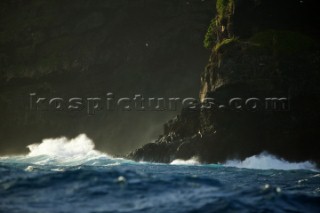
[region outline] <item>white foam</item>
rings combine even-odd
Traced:
[[[44,164],[48,164],[75,165],[79,165],[85,163],[97,164],[101,160],[108,160],[106,161],[113,159],[109,155],[100,152],[94,149],[95,145],[94,145],[93,141],[84,134],[81,134],[75,138],[69,139],[65,137],[43,139],[41,143],[37,144],[32,144],[26,147],[30,150],[25,159],[27,162],[33,159],[32,163],[44,165]]]
[[[26,171],[30,172],[34,170],[34,167],[32,166],[27,166],[29,167],[25,168],[25,172]]]
[[[184,160],[178,159],[175,160],[170,163],[172,165],[198,165],[200,164],[197,158],[196,157],[192,157],[192,158],[188,160]]]
[[[249,157],[242,161],[236,160],[228,160],[224,165],[224,166],[231,167],[243,168],[252,169],[257,169],[266,170],[270,169],[281,170],[311,170],[316,171],[316,165],[313,163],[309,161],[301,162],[289,162],[283,159],[279,158],[267,153],[260,153],[262,154],[251,156],[253,157]]]
[[[124,163],[134,163],[133,161],[122,158],[115,158],[103,152],[96,150],[94,142],[84,134],[81,134],[74,138],[70,139],[65,137],[55,138],[51,138],[43,139],[41,143],[32,144],[27,146],[30,152],[26,155],[22,155],[6,156],[0,157],[0,161],[20,163],[26,163],[40,165],[48,165],[71,166],[83,165],[94,166],[116,166],[120,165]]]
[[[28,155],[31,157],[44,155],[62,158],[66,158],[83,157],[92,155],[96,155],[100,154],[98,151],[94,150],[94,144],[91,139],[89,139],[85,134],[81,134],[75,138],[69,140],[65,137],[55,138],[44,139],[40,144],[33,144],[26,146],[30,151]]]

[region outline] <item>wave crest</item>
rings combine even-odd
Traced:
[[[40,144],[33,144],[26,146],[30,151],[28,155],[31,157],[44,155],[53,157],[62,158],[67,158],[84,157],[101,154],[100,152],[94,149],[95,145],[94,145],[93,141],[84,134],[80,134],[80,135],[70,140],[65,137],[55,138],[44,139]]]
[[[194,157],[190,158],[192,159],[187,160],[183,160],[179,159],[174,160],[169,164],[174,165],[200,165],[199,160],[198,162],[198,158]]]
[[[279,158],[267,153],[261,153],[260,155],[256,155],[249,157],[242,161],[236,160],[228,160],[223,166],[230,167],[243,168],[252,169],[269,170],[267,169],[284,170],[312,170],[317,171],[316,165],[313,163],[309,161],[301,162],[289,162],[283,159]]]

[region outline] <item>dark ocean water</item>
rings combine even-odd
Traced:
[[[199,165],[195,159],[187,161],[176,160],[172,164],[138,163],[123,159],[114,158],[94,150],[92,142],[83,135],[69,142],[66,138],[58,139],[51,139],[30,147],[30,154],[23,156],[0,157],[0,212],[6,213],[17,212],[21,213],[74,212],[182,212],[320,212],[320,172],[309,162],[305,162],[296,164],[287,162],[266,154],[251,157],[242,162],[236,161],[230,161],[224,164]]]

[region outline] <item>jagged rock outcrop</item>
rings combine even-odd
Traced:
[[[320,87],[318,83],[320,79],[319,25],[313,1],[237,0],[217,0],[217,14],[209,27],[204,43],[207,48],[213,48],[207,67],[201,76],[200,98],[202,102],[198,108],[198,115],[188,122],[188,126],[197,126],[186,135],[170,140],[166,140],[169,135],[175,135],[178,130],[185,128],[185,123],[178,119],[172,124],[167,124],[176,127],[165,131],[163,136],[156,142],[142,147],[129,155],[132,159],[166,162],[175,158],[188,159],[196,155],[202,162],[221,162],[231,158],[243,158],[266,151],[292,161],[312,160],[319,163],[320,159],[316,150],[320,147],[318,139],[320,116],[318,108],[320,101]],[[236,97],[240,97],[244,100],[254,97],[260,100],[270,97],[282,97],[287,98],[287,108],[282,110],[269,110],[264,106],[260,106],[254,110],[236,108],[224,107],[229,100]],[[204,106],[208,98],[215,99],[215,107],[207,110]],[[181,113],[182,120],[186,118],[185,113]],[[166,152],[160,150],[171,150]]]

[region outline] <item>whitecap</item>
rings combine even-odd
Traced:
[[[256,155],[249,157],[242,161],[238,160],[228,160],[224,165],[224,166],[229,167],[244,168],[251,169],[257,169],[266,170],[270,169],[281,170],[308,170],[317,171],[316,165],[313,163],[309,161],[299,162],[290,162],[280,158],[278,158],[275,156],[264,152],[258,155]]]
[[[34,167],[32,166],[27,166],[29,167],[25,168],[25,172],[26,171],[30,172],[34,170]]]
[[[0,159],[7,162],[23,163],[27,163],[39,165],[56,165],[67,166],[88,165],[113,164],[116,160],[109,155],[101,152],[95,149],[95,145],[93,141],[84,134],[81,134],[76,137],[69,139],[65,137],[43,139],[41,143],[37,143],[26,146],[30,150],[27,155],[11,156],[4,158]]]
[[[183,160],[179,159],[174,160],[169,164],[174,165],[198,165],[200,164],[198,159],[197,157],[193,157],[187,160]]]
[[[30,151],[28,156],[39,156],[44,155],[63,158],[67,158],[84,157],[92,155],[96,155],[100,154],[98,151],[94,150],[94,145],[93,141],[84,134],[81,134],[75,138],[69,140],[65,137],[55,138],[43,139],[40,144],[33,144],[26,146]]]

